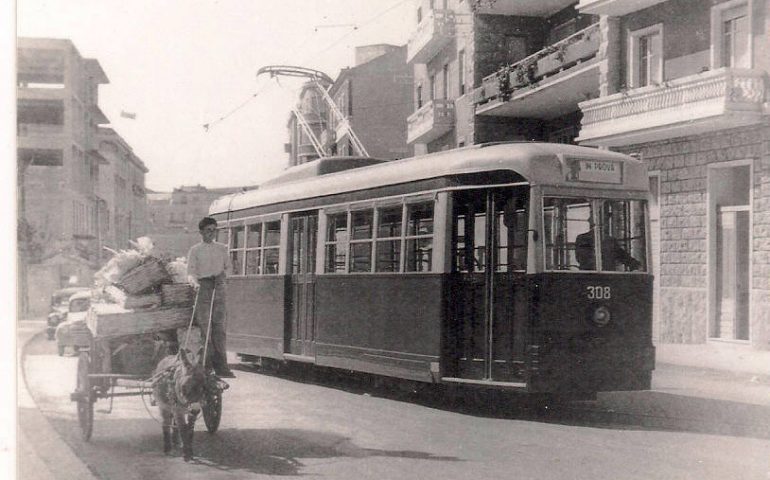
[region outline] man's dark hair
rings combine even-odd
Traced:
[[[199,230],[203,230],[206,226],[212,225],[217,226],[217,221],[213,218],[208,216],[201,219],[198,225],[199,229]]]

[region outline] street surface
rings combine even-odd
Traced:
[[[223,419],[218,433],[207,434],[201,418],[196,425],[194,462],[185,463],[178,452],[172,457],[163,455],[157,409],[139,397],[116,398],[108,415],[109,400],[99,400],[95,406],[94,435],[88,444],[81,440],[74,404],[68,399],[75,386],[76,356],[57,357],[54,343],[39,335],[28,345],[24,365],[26,380],[36,403],[58,433],[98,478],[114,480],[236,479],[293,476],[311,476],[338,479],[607,479],[770,479],[770,415],[767,385],[758,385],[743,403],[731,401],[729,387],[724,393],[725,399],[682,399],[673,393],[643,392],[610,394],[597,402],[584,402],[535,410],[508,406],[512,400],[506,396],[465,395],[450,401],[429,394],[392,393],[392,387],[376,387],[362,380],[343,382],[333,374],[313,375],[302,369],[266,374],[255,368],[240,367],[224,396]],[[674,391],[678,372],[658,370],[655,382]],[[728,414],[709,423],[716,406]],[[611,405],[623,406],[629,413],[616,413]],[[704,387],[713,379],[702,378]]]

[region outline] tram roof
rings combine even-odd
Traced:
[[[216,199],[211,205],[209,211],[211,215],[258,206],[271,205],[288,201],[319,197],[442,177],[505,170],[516,172],[533,185],[545,185],[633,190],[646,190],[648,186],[646,167],[643,162],[623,154],[592,148],[571,145],[528,142],[515,143],[484,144],[386,162],[302,178],[302,174],[292,175],[293,170],[310,171],[306,164],[290,168],[277,179],[268,181],[258,189],[227,195]],[[624,165],[622,183],[616,184],[590,183],[567,181],[567,159],[581,159],[621,161]]]

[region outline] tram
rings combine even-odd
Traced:
[[[242,361],[257,362],[267,359],[310,364],[434,384],[466,384],[538,394],[591,396],[600,391],[649,389],[654,364],[647,171],[642,161],[617,153],[570,145],[526,142],[480,145],[389,162],[354,157],[325,158],[292,168],[258,189],[218,198],[209,209],[219,225],[218,241],[228,244],[234,272],[227,279],[227,345]]]

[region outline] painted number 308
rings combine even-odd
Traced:
[[[587,286],[587,298],[594,300],[605,300],[611,298],[611,287],[607,286]]]

